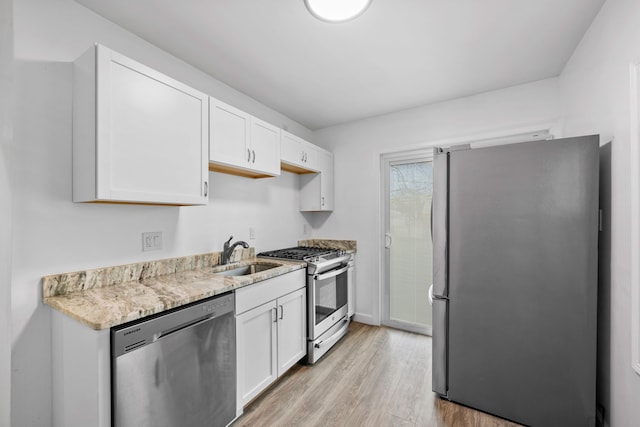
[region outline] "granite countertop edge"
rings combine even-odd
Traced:
[[[136,320],[174,308],[198,301],[307,267],[305,262],[277,260],[268,260],[252,257],[225,265],[212,265],[143,279],[136,281],[130,281],[43,297],[43,303],[94,330],[106,329]],[[220,276],[215,273],[253,263],[262,264],[279,264],[273,268],[253,274],[241,276]],[[47,284],[46,276],[43,280],[43,287]]]

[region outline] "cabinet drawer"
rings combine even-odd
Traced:
[[[296,290],[306,286],[306,269],[303,268],[289,273],[253,284],[236,290],[236,315],[238,315]]]

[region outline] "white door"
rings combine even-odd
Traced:
[[[306,287],[282,297],[277,300],[278,307],[278,376],[283,374],[299,360],[306,355]]]
[[[251,116],[243,111],[210,97],[210,108],[209,157],[212,162],[248,168],[251,154],[249,149],[250,127]]]
[[[236,330],[237,340],[237,371],[238,377],[237,406],[241,408],[263,390],[277,378],[277,332],[276,301],[271,301],[237,316]]]
[[[385,181],[383,197],[384,227],[384,240],[385,244],[383,265],[385,269],[382,304],[383,311],[382,324],[406,330],[431,335],[432,313],[428,298],[428,291],[432,278],[432,245],[430,231],[430,216],[433,182],[431,152],[421,152],[401,155],[385,156],[382,163]]]
[[[254,170],[267,173],[271,175],[280,175],[280,129],[270,124],[252,117],[251,126],[251,153],[249,167]]]
[[[322,166],[321,179],[321,210],[332,211],[334,208],[334,194],[333,188],[334,184],[333,177],[333,154],[329,152],[322,152],[321,155]]]

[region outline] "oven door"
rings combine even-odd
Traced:
[[[348,265],[342,265],[334,269],[325,272],[314,274],[308,276],[308,288],[309,320],[308,324],[309,330],[309,340],[315,340],[343,317],[346,315],[348,304]]]

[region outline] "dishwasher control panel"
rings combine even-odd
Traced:
[[[202,321],[234,312],[235,301],[233,292],[220,296],[216,296],[209,299],[173,309],[129,323],[111,328],[111,347],[112,357],[117,357],[152,343],[163,337],[178,331],[184,328]]]

